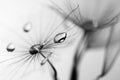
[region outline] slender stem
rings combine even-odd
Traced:
[[[94,80],[100,80],[102,78],[99,76]]]
[[[48,58],[47,60],[51,67],[54,73],[54,77],[53,75],[54,80],[58,80],[57,73],[57,71],[53,65]],[[45,54],[39,53],[45,58],[47,58],[43,55]]]
[[[51,62],[48,60],[48,62],[52,68],[54,72],[54,77],[53,75],[54,80],[58,80],[57,73],[57,71]]]
[[[104,61],[102,69],[102,73],[96,78],[98,80],[104,76],[108,73],[110,69],[108,68],[111,68],[113,66],[111,65],[112,66],[107,68],[109,69],[106,69],[107,62],[107,58],[109,53],[108,52],[109,47],[113,36],[114,27],[111,27],[110,29],[110,33],[108,39],[107,38],[107,43],[105,47],[106,48],[104,57]]]
[[[78,80],[78,71],[77,73],[78,69],[77,71],[79,64],[79,62],[80,64],[82,59],[84,55],[84,54],[87,44],[86,45],[87,39],[87,34],[85,33],[82,38],[79,42],[76,49],[74,58],[73,63],[72,71],[71,76],[71,78],[69,79],[74,80]]]

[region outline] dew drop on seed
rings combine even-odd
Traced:
[[[58,33],[54,38],[54,43],[60,43],[64,42],[67,36],[67,33],[63,32],[64,33]]]
[[[7,49],[8,52],[13,52],[15,50],[15,46],[11,43],[9,43],[6,49]]]
[[[28,23],[26,23],[23,28],[24,32],[29,32],[30,31],[32,27],[32,23],[30,22]]]

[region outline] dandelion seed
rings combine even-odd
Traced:
[[[33,22],[31,26],[31,24],[29,20],[24,26],[20,26],[20,28],[23,32],[20,34],[20,32],[13,29],[8,26],[3,27],[3,29],[7,27],[9,28],[10,33],[13,33],[12,36],[17,37],[17,39],[11,38],[9,41],[13,42],[8,45],[6,49],[7,49],[8,52],[12,52],[15,54],[13,54],[4,55],[9,57],[1,58],[0,59],[0,65],[5,64],[6,62],[7,66],[6,64],[4,70],[6,71],[0,70],[0,74],[4,75],[3,80],[14,80],[14,78],[18,78],[20,77],[16,75],[19,75],[23,77],[27,70],[28,71],[31,67],[36,66],[38,66],[39,65],[41,69],[47,62],[49,64],[52,69],[52,74],[51,74],[54,80],[58,80],[58,77],[59,73],[58,73],[56,68],[53,64],[51,60],[52,59],[54,59],[54,56],[58,54],[54,52],[55,50],[60,48],[69,47],[74,41],[79,32],[77,28],[74,27],[70,28],[64,28],[65,24],[61,21],[57,24],[55,23],[61,19],[62,18],[56,18],[58,19],[57,21],[55,17],[55,20],[54,21],[50,20],[49,24],[49,26],[47,22],[44,26],[37,27],[39,26],[35,27]],[[21,34],[25,32],[26,33],[28,34],[23,35]],[[45,27],[45,31],[44,31],[43,27],[44,29]],[[5,33],[8,34],[10,34],[9,33]],[[18,72],[21,71],[21,73]],[[40,31],[42,31],[43,29],[43,32]],[[8,37],[7,34],[6,36]],[[58,16],[54,16],[56,17]],[[8,40],[6,41],[8,42]],[[2,57],[1,55],[0,57]],[[48,29],[49,28],[51,29]],[[35,38],[37,39],[34,39]]]
[[[92,48],[99,47],[97,46],[103,44],[101,47],[105,46],[106,47],[105,60],[104,64],[103,65],[103,70],[100,77],[102,77],[106,75],[111,69],[112,68],[114,63],[117,58],[116,56],[120,53],[120,51],[118,48],[117,51],[111,51],[111,46],[114,46],[112,41],[113,40],[113,36],[115,33],[114,29],[117,23],[119,23],[120,14],[119,10],[118,12],[116,12],[117,8],[116,4],[115,4],[112,2],[109,3],[111,4],[108,4],[106,9],[102,11],[102,14],[98,14],[94,15],[94,12],[92,16],[88,16],[81,13],[80,4],[79,6],[79,1],[73,1],[73,4],[72,1],[68,0],[65,1],[67,2],[63,3],[63,6],[58,6],[54,1],[50,1],[52,2],[52,5],[49,6],[52,10],[56,12],[66,20],[73,22],[78,28],[79,26],[79,28],[84,30],[84,34],[82,38],[82,40],[80,40],[78,47],[76,50],[75,54],[74,63],[75,63],[74,66],[76,67],[73,67],[73,71],[71,80],[73,80],[75,75],[74,74],[78,75],[77,74],[77,70],[76,70],[78,65],[77,65],[85,53],[84,52],[89,49]],[[109,31],[110,34],[108,38],[107,44],[99,43],[99,42],[96,37],[99,35],[99,32],[103,32],[101,31],[107,28],[107,29],[111,28],[112,31]],[[83,47],[85,47],[85,51],[84,48],[81,52],[79,49],[84,41],[85,41],[85,44],[83,45],[88,45]],[[84,13],[90,15],[90,12],[86,13]],[[94,11],[95,13],[98,11]],[[94,47],[95,44],[96,46]],[[97,43],[98,45],[96,45]],[[77,80],[77,78],[75,79]]]
[[[40,44],[38,44],[31,46],[31,48],[29,49],[29,53],[32,55],[34,55],[40,52],[41,48],[42,49]]]
[[[7,49],[8,52],[13,52],[15,50],[15,46],[11,43],[9,43],[6,49]]]

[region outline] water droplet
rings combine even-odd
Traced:
[[[15,46],[11,43],[9,43],[7,47],[7,51],[9,52],[13,52],[15,50]]]
[[[25,33],[26,32],[29,32],[32,28],[32,24],[33,23],[29,22],[25,24],[23,29]]]
[[[54,43],[60,43],[64,42],[67,36],[67,33],[63,32],[64,33],[59,33],[55,36],[54,41]]]

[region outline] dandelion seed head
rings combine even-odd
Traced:
[[[66,0],[61,4],[63,4],[62,6],[57,4],[57,1],[51,1],[52,3],[52,5],[50,6],[52,10],[56,12],[65,19],[72,21],[73,23],[77,25],[77,27],[81,28],[87,31],[90,30],[94,30],[94,29],[96,30],[105,28],[109,26],[115,26],[118,22],[120,20],[116,19],[118,18],[120,13],[119,12],[115,3],[111,2],[108,3],[110,4],[106,4],[107,6],[104,5],[105,8],[104,9],[101,3],[103,3],[102,1],[98,2],[100,1],[91,2],[91,3],[95,3],[90,6],[87,5],[87,7],[86,6],[87,3],[81,2],[82,3],[86,5],[83,5],[83,6],[87,8],[84,9],[81,9],[83,8],[79,6],[81,6],[80,3],[80,1],[76,1]],[[93,8],[91,9],[89,11],[89,8]],[[94,5],[94,7],[92,7],[92,6]],[[97,10],[100,9],[99,11]],[[95,7],[96,6],[98,7]]]
[[[6,49],[7,49],[8,52],[13,52],[15,50],[15,46],[11,43],[9,43]]]
[[[45,63],[51,64],[53,68],[52,62],[54,65],[54,61],[55,62],[62,58],[61,57],[59,52],[57,52],[57,49],[63,49],[67,47],[71,47],[69,45],[74,42],[78,29],[75,28],[70,26],[65,28],[64,22],[60,22],[64,20],[58,17],[56,15],[54,20],[52,15],[52,18],[50,14],[50,18],[48,20],[49,15],[47,17],[48,23],[44,17],[44,19],[40,18],[43,16],[40,16],[39,20],[35,18],[35,19],[31,17],[30,19],[24,22],[24,23],[17,27],[16,26],[11,28],[9,25],[1,28],[3,28],[5,32],[4,31],[6,37],[1,37],[5,40],[2,41],[1,39],[1,43],[13,42],[10,44],[6,44],[8,45],[6,49],[6,45],[4,49],[8,51],[5,53],[11,52],[14,54],[1,54],[5,56],[5,58],[2,57],[0,61],[0,65],[5,64],[5,72],[2,68],[0,71],[0,74],[2,74],[8,78],[6,79],[6,77],[2,77],[4,78],[3,80],[9,80],[10,77],[11,79],[11,80],[15,80],[13,78],[17,76],[18,77],[20,77],[30,71],[33,71],[33,67],[35,66],[34,70],[36,70],[36,68],[41,69],[43,69],[44,68],[40,66],[44,66],[48,64]],[[10,37],[12,36],[13,38],[8,39],[8,34],[11,33]],[[21,74],[18,76],[17,72]],[[6,73],[10,74],[11,75],[6,75]],[[6,42],[3,41],[6,40]],[[21,70],[22,68],[23,70],[23,71]],[[43,21],[40,20],[42,19]],[[37,17],[38,19],[38,16]],[[50,19],[50,22],[49,20]],[[29,76],[29,73],[28,74]]]

